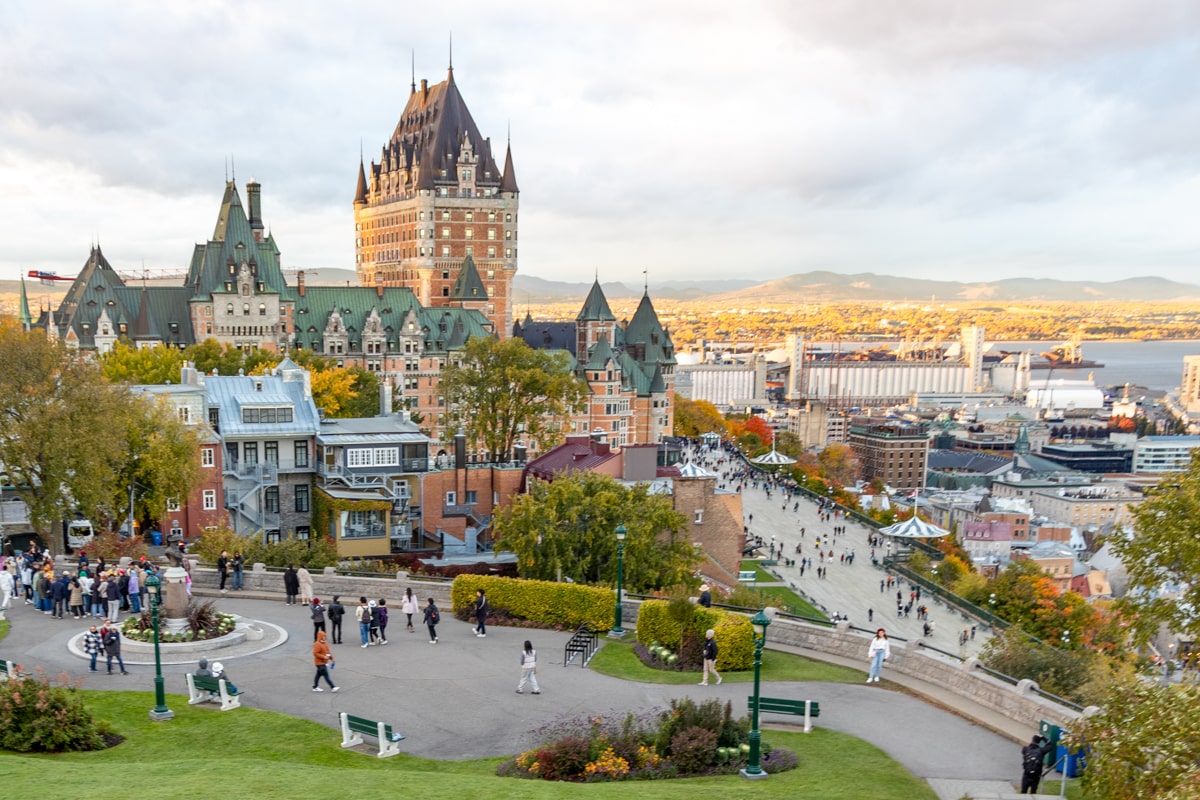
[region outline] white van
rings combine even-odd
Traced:
[[[94,536],[94,530],[92,525],[89,520],[73,520],[68,522],[66,533],[68,547],[73,550],[77,550],[88,545]]]

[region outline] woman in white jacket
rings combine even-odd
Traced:
[[[890,645],[884,628],[879,628],[868,649],[868,660],[870,664],[870,670],[866,683],[879,682],[883,662],[890,657]]]

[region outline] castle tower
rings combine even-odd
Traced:
[[[430,87],[424,78],[418,87],[414,81],[407,104],[389,141],[382,148],[378,162],[360,163],[354,202],[356,269],[361,284],[409,287],[424,306],[436,308],[452,304],[452,295],[465,260],[471,257],[487,295],[483,310],[499,336],[512,335],[512,281],[517,269],[518,189],[510,146],[506,150],[503,166],[497,163],[490,139],[480,133],[456,85],[452,66],[445,81]]]

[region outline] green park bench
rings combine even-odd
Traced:
[[[222,678],[215,678],[211,676],[200,676],[189,673],[186,675],[189,694],[189,705],[214,701],[219,697],[221,705],[220,711],[231,710],[240,707],[240,697],[244,692],[231,690],[227,681]]]
[[[402,734],[396,733],[390,725],[365,718],[352,715],[342,712],[339,716],[342,733],[342,748],[348,748],[363,744],[363,735],[375,736],[379,744],[379,751],[376,757],[383,758],[399,754],[398,742],[405,738]]]
[[[763,567],[774,566],[778,566],[778,559],[763,559],[758,562],[759,566]]]
[[[804,717],[804,733],[811,732],[812,728],[811,720],[820,716],[820,707],[818,701],[805,701],[776,698],[759,697],[759,713],[774,713],[800,716]],[[752,711],[755,698],[751,695],[748,699],[748,707]]]
[[[22,672],[19,665],[13,661],[0,659],[0,680],[6,680],[26,677],[27,673]]]

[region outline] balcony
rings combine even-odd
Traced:
[[[388,530],[386,525],[382,522],[371,522],[360,524],[349,524],[344,527],[341,534],[341,538],[346,539],[381,538],[388,535]]]
[[[265,463],[247,464],[236,461],[226,461],[223,466],[223,473],[242,479],[252,480],[263,485],[274,485],[278,483],[278,467],[274,464]]]

